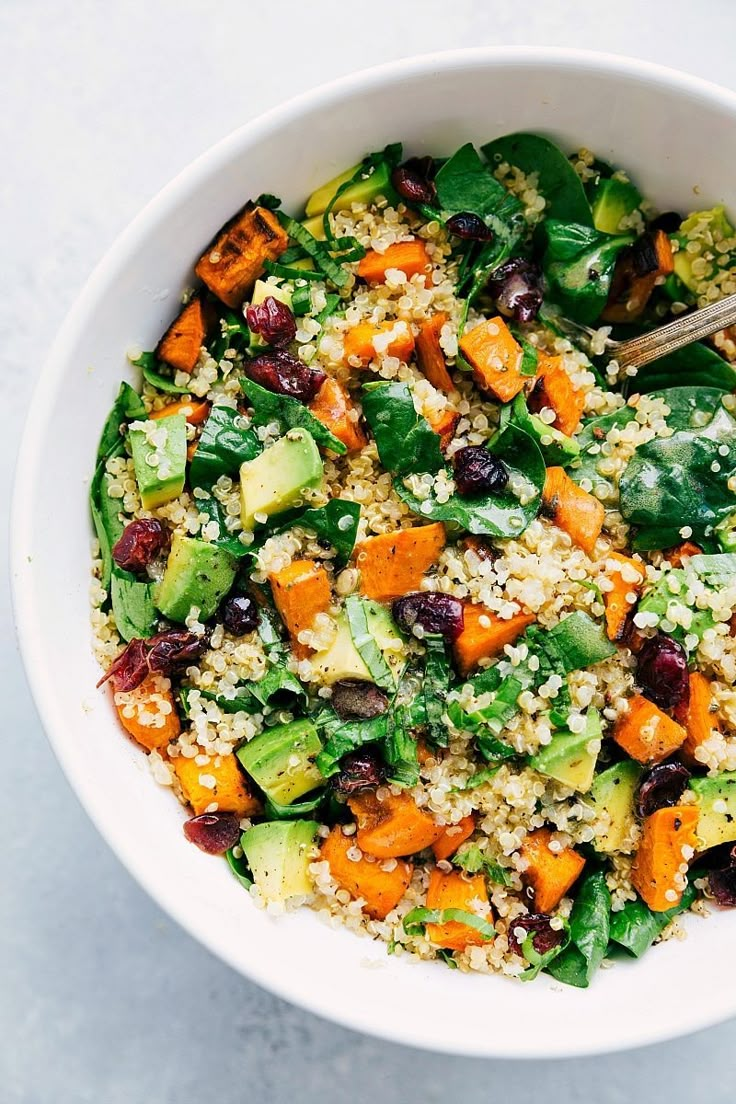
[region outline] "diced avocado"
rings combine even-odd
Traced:
[[[377,602],[352,595],[346,601],[346,612],[353,641],[367,667],[374,682],[383,688],[393,689],[398,681],[399,675],[404,666],[405,644],[387,608]]]
[[[529,760],[530,766],[539,772],[548,776],[581,793],[587,792],[591,787],[602,735],[599,713],[594,709],[588,709],[585,729],[580,733],[574,733],[567,729],[562,729],[554,734],[550,743]]]
[[[333,212],[349,211],[353,203],[370,205],[380,194],[391,200],[396,195],[391,184],[389,165],[384,161],[365,179],[359,180],[343,191],[337,199],[333,208]],[[305,209],[307,219],[323,214],[329,205],[339,187],[353,177],[361,166],[356,165],[321,186],[309,197]]]
[[[129,437],[136,478],[144,509],[152,510],[178,497],[184,488],[187,453],[186,420],[183,413],[142,422],[131,423]]]
[[[598,231],[614,235],[627,228],[621,226],[621,220],[632,213],[641,204],[642,196],[633,184],[610,178],[599,180],[591,205],[594,225]]]
[[[241,520],[244,531],[252,530],[259,519],[280,513],[299,504],[304,490],[319,487],[323,476],[323,466],[317,445],[309,432],[300,428],[294,428],[255,458],[242,464],[240,470],[241,492]]]
[[[170,620],[184,622],[193,606],[198,608],[200,620],[205,621],[215,613],[222,599],[232,586],[237,570],[236,560],[224,550],[213,544],[177,533],[173,539],[164,575],[159,586],[156,601],[157,608]]]
[[[371,680],[370,672],[354,643],[346,613],[342,611],[336,619],[337,633],[332,643],[327,649],[315,653],[311,658],[311,665],[319,681],[328,685],[339,680],[349,678]]]
[[[672,569],[662,575],[658,582],[646,591],[638,606],[639,612],[656,615],[659,620],[671,620],[677,627],[671,634],[677,639],[682,639],[686,633],[679,626],[679,617],[676,611],[678,606],[692,609],[692,604],[688,597],[688,584],[687,573],[681,569]],[[713,627],[714,621],[711,611],[707,608],[702,609],[694,608],[687,632],[701,639],[707,630]]]
[[[251,305],[255,306],[263,303],[265,299],[271,297],[291,308],[292,294],[290,290],[259,279],[254,284],[251,300]],[[264,348],[268,343],[257,333],[251,331],[250,338],[250,349]]]
[[[709,270],[696,276],[691,268],[695,259],[702,259],[704,252],[716,253],[712,246],[725,239],[733,238],[735,230],[728,220],[723,206],[717,206],[709,210],[695,212],[684,220],[675,238],[680,247],[674,254],[674,273],[690,291],[697,294],[702,284],[708,280],[716,270],[717,261],[711,262]],[[700,242],[703,248],[696,252],[689,252],[686,247],[691,240]]]
[[[626,847],[633,819],[634,796],[642,773],[640,766],[631,760],[623,760],[599,774],[594,778],[589,797],[590,802],[594,805],[597,811],[608,815],[609,822],[606,830],[597,836],[594,842],[595,849],[599,852],[607,854],[622,851]]]
[[[547,466],[566,466],[580,455],[580,445],[576,439],[547,424],[534,414],[530,414],[528,427],[530,431],[530,435],[535,438],[543,454]]]
[[[320,214],[302,221],[302,225],[316,240],[326,240],[326,235],[324,229],[323,216]]]
[[[316,856],[315,836],[319,827],[316,821],[300,820],[284,821],[262,822],[248,829],[241,837],[240,843],[251,871],[254,882],[267,902],[280,902],[295,896],[305,896],[312,892],[312,880],[309,873],[309,866]]]
[[[322,784],[325,780],[314,762],[322,747],[315,725],[309,719],[300,719],[264,730],[237,750],[237,755],[243,767],[268,797],[278,804],[287,805]]]
[[[696,831],[702,851],[724,843],[736,841],[736,770],[708,777],[693,778],[690,783],[690,787],[697,797],[699,809],[699,819]]]

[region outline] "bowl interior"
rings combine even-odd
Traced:
[[[736,209],[735,97],[706,85],[642,63],[558,51],[501,50],[441,56],[396,64],[315,92],[249,125],[196,162],[145,210],[98,268],[60,335],[36,392],[19,465],[13,528],[16,612],[29,678],[46,727],[66,772],[98,827],[130,870],[184,927],[237,969],[285,997],[344,1024],[407,1043],[455,1052],[512,1057],[581,1054],[655,1041],[723,1018],[736,1010],[736,981],[732,921],[727,915],[689,922],[689,939],[664,945],[638,964],[624,963],[601,973],[590,990],[581,992],[543,980],[526,986],[389,957],[382,946],[321,924],[308,910],[275,922],[256,910],[224,866],[185,844],[181,830],[182,813],[171,794],[152,783],[143,754],[122,738],[106,695],[93,689],[99,673],[90,652],[88,609],[90,529],[86,498],[98,434],[121,377],[137,382],[124,361],[127,347],[151,348],[175,311],[179,292],[191,279],[191,264],[221,223],[248,198],[269,190],[297,211],[311,189],[369,151],[401,138],[409,152],[450,152],[469,139],[479,143],[511,130],[547,131],[569,149],[583,145],[626,168],[661,209],[689,209],[722,201]]]

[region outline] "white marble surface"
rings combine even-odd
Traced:
[[[95,261],[144,202],[196,154],[237,125],[302,88],[377,61],[434,49],[481,44],[549,44],[605,49],[673,64],[726,84],[736,82],[733,55],[736,14],[732,0],[618,0],[614,3],[532,0],[523,5],[487,0],[373,0],[370,25],[364,4],[333,0],[268,0],[116,0],[0,0],[0,40],[3,44],[0,183],[3,255],[0,307],[4,421],[0,444],[0,511],[6,515],[18,436],[37,369],[62,318]],[[736,1022],[670,1045],[596,1060],[537,1064],[467,1061],[421,1054],[347,1033],[282,1003],[239,978],[184,935],[147,899],[97,836],[70,791],[44,739],[23,679],[12,635],[5,570],[0,598],[3,629],[0,669],[5,690],[2,885],[0,896],[0,1101],[4,1104],[174,1104],[185,1101],[305,1102],[437,1100],[550,1099],[617,1104],[635,1095],[651,1101],[731,1101]]]

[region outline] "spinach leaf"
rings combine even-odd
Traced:
[[[636,418],[636,411],[628,405],[607,414],[586,421],[577,435],[577,441],[580,447],[580,455],[570,464],[569,476],[578,484],[588,480],[593,488],[604,488],[607,496],[613,494],[614,486],[609,478],[600,474],[597,467],[602,458],[601,447],[612,427],[622,428]]]
[[[293,524],[316,533],[318,538],[330,544],[337,552],[337,561],[344,564],[350,559],[356,540],[360,517],[360,504],[343,499],[333,498],[325,506],[303,510]]]
[[[147,418],[147,412],[140,396],[127,382],[123,382],[110,412],[104,424],[98,447],[96,459],[97,464],[123,451],[123,441],[121,433],[122,428],[127,421],[136,420],[143,420]]]
[[[111,478],[105,470],[105,460],[98,464],[90,486],[90,507],[94,528],[100,547],[100,557],[102,562],[101,585],[105,590],[109,590],[112,568],[112,548],[122,534],[124,525],[119,516],[120,512],[121,500],[112,498],[109,493]]]
[[[368,743],[373,743],[384,740],[388,732],[389,718],[386,713],[370,719],[350,721],[344,721],[331,710],[325,710],[314,719],[324,746],[316,758],[316,764],[326,779],[339,772],[339,762],[346,754]]]
[[[415,786],[419,780],[419,766],[416,740],[411,731],[411,718],[406,707],[397,707],[389,712],[387,719],[387,728],[383,748],[388,770],[388,782],[408,788]]]
[[[694,386],[678,386],[657,390],[649,393],[652,398],[660,399],[666,403],[671,412],[666,418],[667,426],[675,430],[696,430],[709,422],[724,397],[721,389]]]
[[[481,147],[483,153],[494,168],[501,162],[505,162],[527,174],[536,173],[538,177],[538,190],[546,200],[545,217],[592,227],[593,223],[591,210],[581,181],[570,162],[555,144],[540,135],[520,132],[499,137]]]
[[[210,542],[230,553],[235,559],[241,559],[251,554],[254,549],[252,545],[243,544],[237,534],[228,532],[226,521],[226,514],[219,500],[213,495],[209,493],[208,497],[196,498],[197,509],[210,521],[215,521],[219,525],[220,535]]]
[[[610,236],[599,232],[589,226],[549,219],[542,224],[540,235],[545,245],[545,251],[542,262],[550,296],[572,320],[590,326],[596,322],[607,302],[616,261],[621,251],[635,239],[633,235]]]
[[[437,472],[444,463],[440,447],[440,437],[432,430],[427,421],[416,412],[408,384],[401,382],[375,382],[364,385],[362,392],[363,413],[374,437],[382,466],[397,475],[412,473]]]
[[[571,464],[579,455],[580,447],[576,438],[564,434],[543,422],[536,416],[529,412],[524,394],[520,393],[513,401],[502,406],[498,428],[503,429],[509,424],[516,425],[531,437],[538,445],[547,466],[559,465],[565,467]],[[529,346],[530,349],[536,350],[534,346]]]
[[[248,378],[243,376],[240,381],[241,388],[253,409],[253,423],[258,426],[278,422],[284,432],[292,428],[304,428],[310,433],[318,445],[341,455],[346,452],[346,446],[327,429],[301,402],[286,396],[274,394]]]
[[[211,487],[221,475],[233,475],[237,473],[242,463],[253,459],[263,450],[253,429],[242,427],[243,418],[236,409],[217,402],[213,407],[201,433],[194,456],[190,464],[189,479],[191,485],[197,487]]]
[[[124,640],[128,642],[135,637],[145,639],[153,635],[158,619],[158,614],[153,603],[153,583],[141,581],[131,574],[113,566],[111,578],[111,593],[112,609],[118,631]]]
[[[491,882],[498,885],[507,886],[512,885],[512,871],[500,865],[487,857],[477,844],[472,844],[459,853],[452,856],[452,863],[471,874],[483,872]]]
[[[438,502],[433,490],[426,498],[420,499],[409,490],[400,479],[395,480],[394,486],[398,495],[417,516],[434,521],[444,521],[451,529],[500,538],[518,537],[539,512],[546,471],[544,460],[540,450],[534,439],[516,425],[509,425],[488,443],[489,450],[503,461],[510,474],[509,487],[497,494],[464,496],[454,493],[447,502]],[[511,486],[518,492],[513,494]]]
[[[650,364],[639,368],[635,377],[626,377],[622,383],[622,392],[625,396],[635,393],[646,394],[666,388],[690,385],[730,392],[736,390],[736,366],[732,365],[709,346],[697,342],[658,359]],[[626,328],[621,334],[622,339],[642,331],[637,327]],[[625,328],[616,327],[616,337]]]
[[[281,211],[278,211],[279,220],[291,239],[298,243],[307,255],[311,257],[317,270],[338,289],[342,289],[351,280],[351,274],[340,258],[334,258],[331,254],[331,248],[342,244],[340,239],[334,239],[329,244],[315,238],[308,229]],[[360,259],[364,252],[361,247],[359,256],[350,259]]]
[[[684,644],[686,635],[695,635],[700,641],[708,629],[713,628],[715,621],[709,608],[697,608],[695,594],[689,591],[689,571],[682,569],[671,569],[662,575],[654,585],[646,590],[637,608],[643,613],[654,614],[660,621],[666,619],[671,620],[676,627],[668,634]],[[692,610],[692,618],[687,631],[677,623],[673,606],[682,606]],[[718,583],[704,576],[703,582],[717,590]],[[715,559],[719,557],[702,557],[706,559]]]
[[[622,910],[610,913],[610,940],[624,949],[637,958],[646,952],[661,933],[676,916],[689,908],[697,896],[695,888],[689,883],[683,893],[680,903],[664,912],[652,912],[641,899],[626,902]]]
[[[644,529],[649,548],[666,546],[678,543],[680,528],[690,526],[695,541],[699,543],[710,536],[715,526],[736,511],[736,495],[729,487],[729,482],[736,473],[736,419],[721,405],[707,426],[697,431],[680,429],[670,437],[656,439],[639,446],[622,475],[619,484],[621,513],[627,521]]]
[[[253,883],[250,871],[244,855],[235,856],[234,852],[234,848],[230,848],[225,854],[227,863],[233,875],[243,888],[249,890]]]
[[[172,376],[164,374],[160,370],[162,366],[154,352],[144,352],[130,363],[141,368],[144,380],[161,392],[182,395],[190,393],[188,387],[180,387],[175,384]]]
[[[289,805],[282,804],[267,796],[264,810],[266,817],[270,820],[288,820],[311,816],[318,810],[325,800],[325,791],[321,790],[312,797]]]
[[[446,651],[444,640],[441,636],[428,635],[424,637],[427,649],[425,659],[423,686],[423,696],[426,715],[427,736],[432,745],[445,747],[449,744],[447,727],[443,720],[450,681],[450,666]]]
[[[581,988],[587,988],[593,975],[604,959],[609,941],[611,906],[611,898],[603,871],[593,871],[582,880],[570,917],[570,944],[554,961],[548,964],[547,970],[556,980]]]
[[[213,359],[218,362],[224,357],[225,352],[229,349],[233,349],[238,353],[242,354],[250,347],[251,335],[243,315],[225,308],[220,319],[220,331],[207,347]]]
[[[239,686],[234,697],[230,698],[202,689],[197,688],[199,695],[206,700],[214,702],[222,712],[231,715],[241,712],[252,714],[260,711],[262,707],[260,702],[250,693],[246,686]],[[179,701],[184,716],[189,717],[191,712],[190,697],[193,688],[183,687],[178,690]]]
[[[502,184],[496,180],[471,143],[467,143],[442,165],[435,177],[437,201],[445,217],[458,213],[473,213],[484,219],[500,210],[509,211],[522,208],[517,200],[512,205],[507,202],[512,198]]]
[[[564,618],[551,629],[537,637],[540,647],[546,654],[554,671],[563,675],[592,666],[616,653],[616,646],[608,639],[603,627],[582,611],[575,611]]]
[[[306,690],[295,675],[287,668],[285,659],[269,657],[269,664],[264,675],[260,680],[249,682],[247,687],[250,692],[264,707],[274,704],[274,699],[281,701],[285,693],[303,704],[307,701]]]

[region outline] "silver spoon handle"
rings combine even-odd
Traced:
[[[693,342],[708,336],[736,322],[736,293],[706,307],[685,315],[644,335],[617,343],[611,354],[621,367],[640,367]]]

